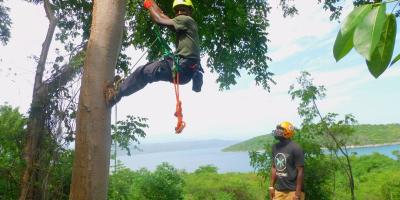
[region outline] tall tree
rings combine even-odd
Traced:
[[[114,75],[114,70],[116,65],[122,42],[126,4],[126,0],[95,0],[93,8],[93,17],[89,41],[87,49],[78,108],[75,155],[70,196],[70,199],[90,199],[97,200],[106,199],[107,193],[111,142],[111,108],[107,106],[103,95],[103,91],[108,81],[112,80]]]
[[[49,54],[49,50],[55,34],[55,29],[61,17],[62,27],[66,27],[65,22],[65,17],[56,12],[56,6],[49,0],[27,0],[31,2],[38,4],[42,2],[49,22],[47,33],[43,43],[41,53],[37,64],[31,106],[29,114],[27,129],[27,136],[24,149],[24,158],[26,165],[21,181],[21,190],[19,199],[41,199],[46,188],[43,184],[45,183],[48,176],[48,172],[44,172],[50,162],[49,155],[56,155],[52,153],[57,147],[57,139],[52,134],[54,126],[54,120],[56,119],[67,122],[66,118],[59,115],[67,115],[58,110],[59,101],[64,101],[57,98],[62,97],[61,92],[67,95],[64,87],[79,71],[79,67],[81,63],[79,59],[82,55],[79,48],[73,50],[71,45],[70,50],[71,54],[70,58],[65,60],[72,61],[62,66],[59,66],[64,57],[58,55],[51,71],[52,73],[50,78],[46,80],[44,77],[44,73],[47,63],[47,58]],[[46,143],[49,148],[45,148],[44,143]]]
[[[42,141],[43,137],[43,132],[48,131],[44,129],[45,125],[45,116],[43,112],[45,106],[41,103],[45,100],[45,94],[39,92],[39,90],[43,85],[43,75],[49,50],[57,23],[57,20],[54,15],[54,12],[49,1],[45,0],[43,5],[49,22],[47,33],[39,59],[36,71],[32,100],[31,108],[27,127],[28,129],[27,142],[24,151],[24,156],[26,163],[26,168],[23,174],[21,185],[21,189],[20,200],[29,199],[40,199],[39,193],[33,192],[34,188],[34,182],[38,177],[37,171],[39,151],[38,147]]]

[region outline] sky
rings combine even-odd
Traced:
[[[329,13],[314,1],[298,1],[294,3],[300,12],[293,18],[283,18],[279,6],[274,4],[269,15],[270,25],[267,30],[270,39],[268,56],[273,59],[269,64],[271,72],[275,73],[273,79],[278,83],[271,86],[270,93],[256,84],[252,77],[243,74],[236,85],[227,91],[220,91],[216,81],[217,76],[206,69],[202,93],[191,92],[191,83],[181,86],[181,98],[183,102],[183,115],[187,125],[182,134],[177,135],[173,132],[177,119],[173,116],[175,109],[175,101],[173,85],[163,82],[151,83],[144,89],[128,97],[124,97],[118,105],[117,120],[124,120],[127,115],[146,117],[150,127],[146,129],[147,137],[141,140],[142,143],[155,143],[176,141],[217,139],[228,140],[244,140],[270,132],[280,121],[292,121],[296,127],[300,125],[301,120],[297,113],[298,101],[292,101],[288,93],[290,85],[295,83],[302,70],[310,72],[316,85],[325,85],[327,97],[317,103],[323,114],[330,112],[338,113],[342,117],[346,114],[353,114],[360,124],[400,123],[400,111],[398,103],[400,102],[400,69],[398,64],[390,68],[378,79],[372,78],[362,57],[353,50],[339,62],[334,61],[332,49],[340,24],[329,20]],[[6,103],[19,108],[20,112],[27,114],[31,100],[36,63],[33,58],[40,55],[41,45],[45,37],[48,23],[42,6],[38,6],[21,1],[7,1],[6,5],[11,8],[11,18],[13,22],[10,43],[6,46],[0,46],[0,105]],[[348,0],[342,16],[346,16],[353,8]],[[131,49],[132,61],[136,61],[142,53]],[[399,53],[398,37],[394,55]],[[55,49],[59,44],[52,43],[51,49]],[[55,55],[50,55],[49,60],[54,59]],[[138,64],[145,64],[144,59]],[[203,67],[206,60],[202,59]]]

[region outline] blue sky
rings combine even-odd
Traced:
[[[340,62],[336,63],[332,54],[333,43],[340,26],[337,22],[329,22],[329,13],[325,12],[315,1],[303,1],[297,0],[296,4],[299,10],[299,15],[293,18],[283,18],[282,14],[277,5],[272,5],[273,9],[269,17],[271,25],[268,29],[271,41],[268,45],[270,49],[269,55],[273,60],[270,64],[270,70],[276,74],[274,78],[278,84],[272,86],[270,93],[257,86],[251,76],[244,75],[238,80],[238,84],[228,91],[219,91],[216,82],[216,75],[212,74],[207,70],[205,76],[205,84],[201,93],[195,93],[191,91],[191,83],[182,87],[181,96],[183,102],[184,116],[187,126],[181,135],[174,135],[176,120],[173,115],[175,107],[175,100],[172,85],[165,83],[156,83],[148,85],[145,89],[131,96],[122,99],[118,106],[118,119],[123,120],[126,115],[135,115],[149,118],[150,127],[147,131],[147,136],[142,142],[146,143],[187,140],[221,139],[232,140],[242,140],[270,132],[278,122],[285,120],[292,121],[295,125],[299,125],[300,121],[296,110],[298,102],[292,102],[287,92],[290,85],[294,83],[302,70],[306,70],[311,73],[317,85],[324,85],[327,89],[327,98],[318,103],[323,113],[334,112],[343,115],[351,112],[360,123],[400,123],[400,110],[398,104],[400,100],[399,88],[400,84],[400,70],[398,64],[389,69],[378,79],[373,78],[369,73],[364,60],[354,50]],[[0,104],[6,102],[13,106],[19,107],[21,112],[27,112],[31,99],[34,73],[36,65],[31,57],[40,53],[41,45],[45,36],[48,23],[41,5],[37,6],[20,1],[8,1],[7,5],[12,8],[11,15],[13,22],[12,37],[10,43],[6,47],[0,46],[0,89],[3,95],[0,96]],[[139,57],[141,53],[132,49],[130,53],[134,61]],[[344,15],[350,11],[352,7],[349,1],[345,8]],[[395,54],[400,52],[397,41]],[[51,48],[54,49],[58,44],[53,44]],[[53,54],[49,59],[55,59]]]

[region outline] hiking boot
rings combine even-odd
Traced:
[[[114,81],[112,84],[108,84],[104,92],[104,93],[106,100],[107,105],[112,106],[116,104],[116,103],[120,101],[121,97],[120,92],[120,84],[121,80],[120,76],[116,76],[114,79]]]

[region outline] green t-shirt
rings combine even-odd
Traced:
[[[176,54],[186,58],[200,59],[200,54],[198,29],[197,24],[192,17],[184,15],[179,15],[172,19],[174,23],[174,29],[175,27],[177,41],[176,48]]]

